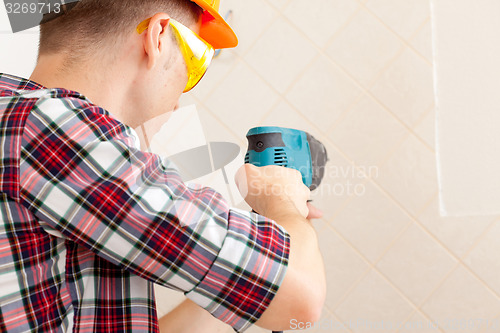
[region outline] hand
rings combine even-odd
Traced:
[[[303,184],[301,173],[296,170],[279,166],[271,166],[259,167],[249,164],[245,164],[236,174],[235,180],[239,190],[245,200],[254,210],[260,214],[275,220],[280,216],[292,213],[301,215],[305,218],[309,216],[309,205],[306,203],[310,196],[310,191],[308,187]],[[317,210],[313,210],[312,219],[317,217]]]
[[[313,205],[309,202],[307,203],[309,210],[309,214],[307,217],[308,220],[323,218],[323,212],[319,209]]]

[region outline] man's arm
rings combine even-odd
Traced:
[[[316,233],[310,222],[306,218],[316,218],[318,214],[317,209],[307,204],[311,192],[302,182],[300,172],[277,166],[270,166],[260,168],[247,164],[237,174],[236,181],[239,188],[248,204],[256,211],[283,226],[290,235],[290,252],[287,270],[283,281],[275,296],[269,306],[256,323],[257,326],[273,330],[285,330],[290,329],[290,320],[295,319],[302,322],[313,322],[319,319],[326,295],[326,280],[323,260],[320,252]]]
[[[284,278],[288,261],[290,239],[286,231],[267,218],[248,212],[230,209],[220,194],[209,188],[195,187],[184,184],[176,169],[156,155],[139,151],[133,131],[108,115],[106,111],[83,103],[75,97],[62,100],[43,99],[30,114],[24,131],[20,173],[25,176],[20,183],[22,201],[44,225],[46,230],[76,243],[115,265],[145,279],[184,292],[186,296],[217,318],[242,332],[255,322],[267,308]],[[128,297],[131,291],[124,290],[124,297]]]
[[[302,322],[315,322],[319,320],[326,294],[326,282],[323,259],[319,249],[316,233],[309,221],[297,213],[293,214],[284,213],[274,216],[274,220],[285,228],[291,237],[291,244],[288,268],[283,282],[274,298],[267,309],[256,323],[257,326],[273,330],[285,330],[290,329],[290,323],[292,319]],[[283,211],[288,211],[283,206]]]

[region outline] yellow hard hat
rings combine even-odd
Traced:
[[[190,0],[204,9],[202,16],[202,23],[199,35],[216,49],[231,48],[238,45],[238,40],[235,33],[219,13],[220,0]]]

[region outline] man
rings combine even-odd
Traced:
[[[0,332],[157,332],[159,328],[154,302],[152,282],[184,292],[189,299],[160,321],[162,332],[214,332],[222,321],[242,332],[254,323],[266,329],[286,329],[291,319],[310,322],[318,319],[325,296],[324,269],[314,230],[306,219],[318,217],[317,211],[307,204],[309,193],[298,172],[280,167],[243,167],[238,174],[237,182],[251,207],[264,216],[230,209],[219,194],[208,188],[187,188],[174,167],[156,155],[140,151],[136,134],[132,129],[175,106],[181,93],[190,89],[203,77],[205,56],[198,51],[211,52],[209,43],[218,48],[236,46],[235,35],[217,13],[218,0],[82,0],[71,10],[41,26],[39,59],[30,81],[5,74],[0,79]],[[205,43],[194,32],[199,32]]]

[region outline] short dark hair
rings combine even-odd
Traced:
[[[40,35],[39,54],[54,53],[65,51],[76,56],[88,53],[107,44],[120,42],[125,32],[133,31],[141,21],[159,12],[166,12],[173,18],[187,26],[198,21],[203,11],[201,7],[189,0],[80,0],[70,11],[49,22],[40,25]]]

